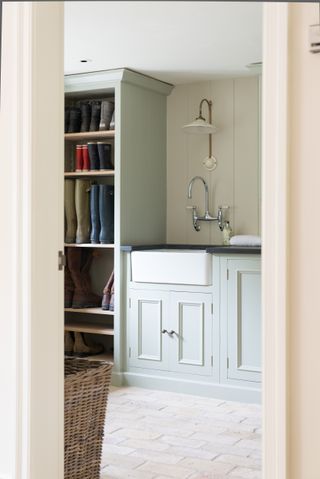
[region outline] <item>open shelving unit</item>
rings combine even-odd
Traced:
[[[173,86],[125,68],[111,70],[65,75],[65,92],[66,104],[71,104],[83,100],[98,100],[113,97],[115,106],[115,129],[107,131],[72,133],[65,134],[66,164],[64,179],[89,179],[98,183],[114,185],[115,214],[114,219],[114,245],[86,244],[65,244],[65,248],[91,248],[94,254],[91,275],[95,294],[101,292],[103,274],[107,275],[114,267],[115,289],[115,297],[114,312],[104,311],[100,308],[76,309],[69,308],[65,310],[65,328],[82,328],[76,331],[86,334],[86,339],[106,345],[106,353],[88,357],[87,359],[114,360],[112,384],[120,386],[123,380],[128,351],[126,343],[126,316],[127,310],[126,285],[121,276],[126,268],[126,257],[121,251],[120,244],[152,244],[165,242],[166,232],[166,193],[165,189],[166,175],[166,118],[167,98]],[[114,170],[79,172],[74,172],[73,152],[77,144],[83,144],[89,141],[104,141],[112,145]],[[113,334],[103,333],[112,330]]]
[[[114,331],[113,324],[114,312],[102,310],[101,306],[94,308],[65,308],[65,331],[76,332],[87,334],[94,334],[102,337],[101,341],[104,345],[106,350],[105,353],[87,357],[88,359],[113,361],[113,355],[108,351],[113,349],[113,341]],[[104,183],[106,179],[108,184],[114,183],[115,169],[103,170],[73,171],[74,165],[75,145],[85,143],[89,141],[100,141],[109,140],[114,149],[115,130],[107,130],[105,131],[93,131],[74,133],[65,133],[65,170],[64,175],[65,179],[91,179],[93,182]],[[114,253],[115,244],[95,244],[87,243],[83,244],[71,243],[65,243],[65,248],[87,248],[104,252],[104,255],[98,258],[99,265],[93,263],[90,273],[92,280],[97,279],[92,283],[100,283],[98,288],[96,284],[94,293],[102,295],[103,284],[105,284],[111,271],[114,267],[113,256],[111,261],[109,256]],[[99,318],[100,316],[100,324],[92,322],[92,314]],[[88,91],[83,99],[89,100],[93,99]],[[77,102],[79,99],[70,97],[66,101]],[[105,276],[104,280],[101,272],[104,268],[105,263]],[[103,337],[110,337],[109,343],[104,341]],[[82,319],[78,321],[74,318],[78,317]]]

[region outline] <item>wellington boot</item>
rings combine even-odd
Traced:
[[[75,204],[77,221],[76,240],[76,244],[88,243],[90,238],[90,195],[89,197],[90,189],[90,181],[88,180],[76,179],[75,186]]]
[[[65,243],[74,243],[76,238],[77,220],[75,206],[75,180],[71,179],[66,179],[64,183],[65,187],[64,189],[65,195],[64,201],[65,207],[66,228],[65,239]]]
[[[111,160],[111,144],[109,144],[105,142],[98,142],[97,145],[98,146],[99,164],[100,170],[112,169],[113,167]]]
[[[85,101],[80,103],[81,115],[81,126],[80,130],[81,132],[85,132],[89,131],[91,119],[91,105],[89,102]]]
[[[76,107],[70,107],[69,120],[68,131],[69,133],[73,133],[80,132],[81,120],[81,112],[80,108]]]
[[[64,273],[64,293],[65,291],[64,298],[64,302],[65,308],[71,308],[72,306],[73,299],[75,287],[68,265],[66,265]]]
[[[68,248],[67,253],[67,263],[70,270],[71,276],[75,286],[72,303],[72,308],[77,309],[98,307],[101,303],[101,297],[92,292],[89,271],[90,266],[92,259],[92,251],[82,253],[84,252],[79,248]],[[83,265],[83,254],[87,255],[84,266]]]
[[[64,334],[64,346],[65,354],[71,356],[69,355],[73,355],[74,345],[74,341],[72,333],[68,331],[67,330]]]
[[[103,291],[102,306],[102,310],[109,310],[111,294],[111,289],[113,285],[114,281],[114,272],[113,270]]]
[[[112,117],[114,109],[114,103],[110,101],[106,100],[103,100],[101,104],[101,116],[100,120],[99,129],[100,131],[105,130],[109,130]]]
[[[99,237],[100,243],[105,244],[112,244],[114,241],[114,185],[109,185],[99,184],[99,208],[100,220],[101,228]]]
[[[99,203],[99,185],[96,184],[91,186],[90,199],[91,226],[91,233],[90,237],[91,243],[99,243],[100,226]]]
[[[98,146],[96,142],[88,142],[87,147],[88,145],[88,151],[90,163],[90,170],[99,170],[100,168],[100,164],[99,155]]]
[[[76,332],[74,334],[75,338],[73,351],[74,355],[82,357],[98,354],[103,352],[103,348],[104,349],[102,345],[97,344],[90,346],[86,344],[82,333]]]
[[[99,101],[93,101],[91,104],[91,112],[90,131],[98,131],[99,129],[100,120],[101,110],[101,102]]]

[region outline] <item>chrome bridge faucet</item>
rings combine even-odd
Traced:
[[[199,176],[194,176],[191,180],[188,187],[188,199],[192,199],[192,191],[193,185],[196,180],[200,180],[203,183],[205,192],[205,211],[203,216],[199,216],[197,210],[197,206],[193,205],[194,206],[187,206],[188,209],[192,209],[193,228],[198,232],[199,232],[201,228],[198,222],[201,221],[217,221],[220,229],[222,231],[224,226],[223,215],[223,209],[228,209],[228,206],[221,207],[223,206],[218,206],[218,212],[216,217],[212,216],[209,211],[209,193],[208,186],[206,182],[203,178]]]

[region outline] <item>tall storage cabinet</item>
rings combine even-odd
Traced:
[[[125,342],[124,310],[125,306],[125,283],[122,279],[123,261],[120,251],[120,244],[149,243],[165,243],[166,231],[166,99],[173,86],[127,69],[118,69],[107,71],[65,76],[65,91],[66,103],[81,100],[90,100],[113,97],[115,106],[115,129],[111,131],[65,134],[66,178],[76,178],[81,176],[101,183],[114,185],[114,244],[65,245],[74,248],[93,248],[95,252],[90,274],[94,292],[102,294],[102,290],[113,267],[115,274],[115,295],[114,312],[104,311],[100,308],[76,310],[71,308],[66,310],[65,329],[71,331],[78,331],[93,335],[94,340],[104,344],[106,354],[99,356],[103,359],[108,358],[114,361],[113,383],[119,384],[122,368],[123,346]],[[114,166],[114,170],[105,172],[83,172],[79,173],[72,171],[71,160],[76,142],[93,141],[106,141],[112,145]]]

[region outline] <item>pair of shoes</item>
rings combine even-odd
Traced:
[[[73,248],[67,248],[66,258],[67,258],[65,270],[65,308],[75,308],[75,309],[96,307],[101,304],[101,297],[92,292],[90,276],[89,272],[92,263],[93,255],[92,251],[88,251],[87,249]]]
[[[66,225],[65,242],[81,244],[90,242],[95,243],[110,244],[114,242],[114,185],[92,184],[90,180],[78,179],[65,179],[65,211]]]
[[[111,158],[111,144],[104,142],[88,142],[88,147],[90,163],[90,170],[100,170],[113,169]]]
[[[86,344],[82,333],[78,332],[72,333],[66,330],[65,335],[65,355],[69,356],[73,356],[84,357],[88,356],[102,353],[104,349],[102,345],[98,344],[94,344],[90,346]]]
[[[104,142],[90,142],[86,145],[76,145],[75,166],[75,171],[77,172],[81,171],[113,169],[111,158],[111,144]]]
[[[107,310],[114,311],[114,272],[113,270],[103,291],[102,305],[102,310]]]
[[[90,198],[91,230],[90,240],[93,245],[99,243],[104,244],[110,244],[114,243],[114,186],[102,184],[94,184],[91,187]]]
[[[79,107],[73,106],[71,107],[65,107],[65,133],[75,133],[80,131],[81,121],[81,111]]]

